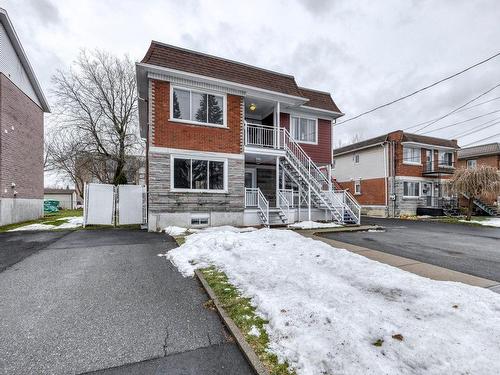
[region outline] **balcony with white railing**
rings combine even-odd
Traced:
[[[279,142],[283,139],[282,132],[279,128],[274,126],[257,124],[249,123],[245,122],[245,146],[253,148],[258,148],[264,150],[278,150],[283,149],[283,142]]]

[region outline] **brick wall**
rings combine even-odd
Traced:
[[[16,198],[26,198],[43,199],[44,186],[43,159],[44,140],[43,131],[43,110],[20,90],[4,75],[0,73],[0,197],[7,198],[14,198],[14,190],[18,192]],[[15,182],[15,188],[10,187]]]
[[[466,168],[467,164],[467,160],[477,160],[477,164],[478,166],[485,165],[490,166],[496,168],[500,170],[500,155],[489,155],[485,156],[473,157],[466,159],[462,159],[458,161],[458,167],[461,168]]]
[[[332,149],[331,136],[331,121],[323,119],[318,119],[318,145],[299,143],[303,149],[311,158],[314,162],[321,165],[324,164],[331,164]],[[290,131],[290,115],[286,113],[280,113],[280,125],[284,127]]]
[[[385,188],[385,178],[376,178],[372,179],[360,179],[361,187],[361,194],[354,194],[354,181],[350,181],[340,182],[338,183],[345,189],[349,189],[349,191],[361,205],[386,205]]]
[[[212,126],[195,125],[170,121],[170,84],[164,81],[152,80],[152,115],[153,119],[152,140],[152,145],[155,146],[191,150],[233,153],[242,153],[242,130],[243,108],[243,97],[232,95],[227,94],[227,122],[228,128],[220,128]]]

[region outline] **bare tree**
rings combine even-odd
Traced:
[[[488,166],[481,166],[477,168],[461,169],[456,170],[450,182],[450,185],[453,191],[466,196],[468,200],[467,215],[467,220],[470,222],[474,203],[474,199],[478,199],[481,195],[488,195],[492,196],[500,193],[500,175],[495,168]]]
[[[118,58],[104,51],[96,50],[90,52],[83,50],[69,71],[59,71],[52,78],[54,88],[52,92],[55,98],[55,115],[59,123],[78,140],[81,157],[85,153],[94,163],[92,172],[97,179],[101,181],[115,184],[126,183],[125,168],[128,156],[143,153],[143,145],[138,133],[138,128],[135,68],[133,63],[128,57]],[[102,165],[108,166],[111,161],[114,170],[111,177],[107,175],[108,168],[102,169]]]

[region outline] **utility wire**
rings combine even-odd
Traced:
[[[476,143],[478,143],[495,137],[500,136],[500,133],[499,133],[492,135],[473,142],[467,144],[461,147],[467,147]]]
[[[344,121],[338,123],[333,126],[338,126],[345,123],[356,119],[376,111],[380,109],[391,105],[415,95],[421,92],[431,88],[439,84],[462,74],[499,56],[500,56],[500,52],[499,52],[485,59],[458,72],[444,78],[431,84],[421,88],[411,93],[374,108],[357,115]]]
[[[482,97],[500,86],[500,83],[494,86],[486,91],[477,96],[469,101],[444,115],[427,124],[420,128],[415,131],[416,133],[426,128],[451,115],[455,113],[469,104]]]
[[[482,131],[496,125],[500,123],[500,118],[498,118],[488,121],[489,125],[479,128],[474,128],[469,130],[465,132],[460,133],[457,135],[453,136],[454,139],[458,139],[476,132]],[[492,121],[497,121],[492,123],[491,124]],[[481,124],[484,125],[486,125],[486,123]]]
[[[448,128],[454,126],[461,124],[478,119],[496,113],[500,112],[500,110],[494,110],[496,111],[489,112],[485,114],[480,115],[464,120],[447,125],[443,126],[442,127],[426,131],[421,134],[426,134],[434,132]]]
[[[500,99],[500,96],[499,96],[483,102],[464,108],[459,110],[455,112],[455,114],[458,113],[469,110],[478,106]],[[415,124],[404,129],[402,130],[407,130],[423,125],[427,124],[435,120],[436,119],[432,119],[426,121]]]

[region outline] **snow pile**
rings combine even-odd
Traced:
[[[257,230],[256,228],[252,227],[244,227],[240,228],[229,226],[221,226],[217,227],[208,227],[203,229],[203,231],[208,232],[214,232],[227,231],[235,233],[239,233],[250,232]]]
[[[83,216],[76,216],[74,217],[67,217],[56,219],[56,221],[64,221],[64,223],[57,225],[40,223],[32,224],[27,225],[16,228],[9,230],[9,232],[16,231],[36,231],[43,230],[66,229],[71,229],[83,226]]]
[[[289,228],[298,229],[308,229],[327,228],[342,227],[342,225],[334,223],[323,223],[311,221],[301,221],[303,222],[299,222],[292,224],[288,225]]]
[[[271,350],[281,360],[286,360],[299,374],[453,374],[499,374],[500,368],[500,296],[488,290],[457,283],[432,281],[302,236],[292,231],[263,229],[239,234],[229,230],[215,231],[204,231],[188,236],[184,245],[167,253],[167,258],[186,276],[193,276],[194,269],[213,265],[227,274],[230,282],[238,288],[244,296],[250,297],[259,315],[270,321],[265,327],[269,337]]]
[[[187,230],[187,228],[180,227],[176,226],[169,226],[164,229],[164,231],[165,233],[170,235],[173,236],[179,236],[185,234],[185,233]]]
[[[467,223],[473,223],[480,224],[486,226],[500,227],[500,218],[486,218],[488,219],[480,220],[470,220],[472,221],[460,220],[461,221]]]

